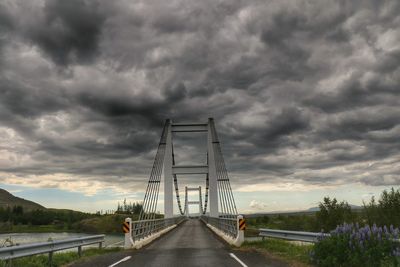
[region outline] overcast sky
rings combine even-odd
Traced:
[[[400,184],[400,1],[282,1],[183,0],[179,1],[128,0],[108,1],[60,0],[34,1],[2,0],[0,4],[0,186],[20,196],[34,200],[48,207],[64,207],[90,211],[115,208],[118,199],[141,200],[150,172],[164,120],[170,118],[175,122],[206,122],[208,117],[214,117],[221,140],[226,163],[240,212],[304,209],[315,206],[326,194],[357,205],[386,189]],[[177,135],[178,159],[194,161],[202,147],[201,141]],[[203,184],[203,180],[183,177],[180,184]]]

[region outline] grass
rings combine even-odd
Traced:
[[[101,249],[95,248],[89,248],[82,251],[82,257],[79,257],[77,252],[73,252],[55,253],[53,256],[53,262],[52,267],[62,266],[77,261],[83,260],[86,258],[98,255],[115,252],[122,250],[122,248],[105,248]],[[40,255],[16,259],[12,261],[12,267],[40,267],[49,266],[48,258],[48,254],[43,254],[45,255]],[[0,267],[8,266],[5,261],[0,261]]]
[[[290,242],[278,239],[266,238],[265,240],[255,241],[247,241],[242,244],[241,249],[255,249],[260,252],[264,254],[275,257],[286,262],[290,263],[295,266],[311,266],[309,254],[313,245],[297,245]]]

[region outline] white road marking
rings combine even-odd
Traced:
[[[132,256],[128,256],[124,258],[117,262],[116,262],[109,266],[109,267],[113,267],[121,263],[130,259],[131,257]]]
[[[236,260],[238,262],[244,267],[249,267],[247,265],[240,260],[237,256],[232,253],[230,253],[230,256]]]

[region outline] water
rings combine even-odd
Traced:
[[[53,240],[59,240],[75,238],[89,236],[91,236],[95,234],[75,233],[64,233],[16,233],[0,234],[0,248],[6,240],[6,239],[10,238],[14,244],[24,244],[42,242],[47,242],[50,238]],[[110,247],[121,246],[123,245],[122,241],[124,240],[124,236],[121,234],[106,234],[105,237],[105,241],[102,247]],[[98,247],[98,244],[94,244],[93,247]],[[84,247],[90,247],[89,245]]]

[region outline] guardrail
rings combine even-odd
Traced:
[[[139,221],[132,221],[131,225],[132,229],[132,238],[133,242],[136,242],[146,238],[153,234],[161,231],[173,225],[178,224],[187,219],[183,216],[178,216],[180,217],[176,217],[164,219],[145,220]]]
[[[9,261],[10,260],[17,258],[36,255],[39,254],[49,253],[49,265],[51,265],[53,253],[57,251],[78,247],[78,255],[81,256],[82,252],[82,247],[85,246],[99,243],[99,247],[100,249],[105,240],[104,239],[105,235],[96,235],[94,236],[82,237],[78,238],[63,240],[51,241],[39,243],[24,244],[15,246],[0,248],[0,259]]]
[[[259,229],[259,236],[263,237],[267,237],[283,239],[291,240],[295,241],[310,242],[314,243],[318,241],[320,239],[324,237],[328,237],[331,235],[327,233],[306,232],[300,231],[279,230],[271,229]]]
[[[331,236],[329,235],[331,234],[327,233],[306,232],[300,231],[278,230],[275,229],[258,229],[259,233],[259,236],[263,237],[267,237],[283,239],[295,241],[298,241],[314,243],[317,242],[323,238]],[[400,239],[393,239],[394,242],[400,242]]]
[[[221,217],[217,218],[215,217],[201,216],[201,220],[207,224],[209,224],[215,227],[223,232],[233,238],[236,238],[238,234],[238,230],[237,221],[236,215],[234,218],[227,218]]]

